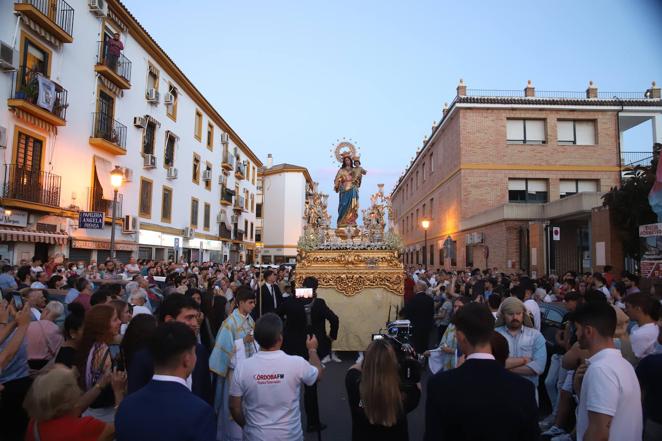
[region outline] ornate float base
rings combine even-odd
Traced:
[[[340,325],[338,339],[333,345],[333,350],[346,351],[362,351],[366,349],[373,333],[377,333],[388,321],[396,318],[397,312],[402,306],[404,287],[404,271],[396,251],[382,250],[316,250],[304,254],[297,265],[296,272],[296,286],[300,287],[305,277],[314,275],[319,281],[318,294],[339,317]]]

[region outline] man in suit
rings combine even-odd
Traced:
[[[538,416],[534,387],[532,383],[518,375],[508,371],[496,361],[491,349],[490,341],[494,328],[495,320],[489,309],[484,304],[470,303],[458,311],[453,320],[456,330],[456,338],[462,353],[466,354],[466,361],[458,368],[441,372],[430,378],[427,389],[425,441],[438,441],[445,440],[460,441],[465,440],[524,441],[537,440],[539,435]]]
[[[413,327],[412,341],[412,345],[418,354],[423,354],[428,348],[428,343],[431,332],[434,326],[434,301],[431,296],[426,294],[427,284],[421,280],[415,283],[415,294],[411,300],[406,304],[401,313],[403,317],[410,320]]]
[[[119,407],[115,417],[116,439],[120,441],[205,441],[214,440],[216,435],[216,419],[212,407],[204,401],[192,393],[186,380],[192,373],[196,364],[196,335],[187,325],[174,321],[159,325],[150,342],[149,348],[154,364],[154,374],[150,382],[140,390],[126,397]]]
[[[260,316],[273,311],[275,313],[279,306],[283,301],[283,297],[277,282],[277,274],[271,270],[267,270],[264,274],[264,278],[265,282],[260,289],[260,295],[255,309],[254,309],[252,314],[253,318],[257,320]]]
[[[175,321],[188,325],[195,334],[199,334],[199,325],[198,318],[200,313],[198,304],[191,298],[178,293],[174,293],[167,296],[160,307],[160,323]],[[187,381],[194,394],[210,404],[213,404],[213,392],[209,370],[209,353],[204,345],[196,342],[196,350],[197,360],[195,367]],[[135,354],[130,366],[127,366],[128,372],[128,393],[130,394],[148,384],[154,372],[154,367],[151,352],[147,349],[143,349]]]
[[[308,361],[308,353],[306,342],[309,335],[314,335],[319,343],[317,353],[320,359],[331,354],[331,342],[337,339],[339,320],[337,316],[327,305],[325,300],[317,297],[318,280],[314,277],[306,277],[303,282],[303,287],[313,289],[313,299],[308,299],[292,297],[285,300],[279,307],[277,312],[285,322],[283,332],[283,351],[289,355],[299,355]],[[317,383],[310,386],[304,385],[304,402],[307,418],[307,432],[313,432],[325,429],[326,425],[320,422],[317,394]],[[326,320],[330,325],[330,331],[328,336],[326,332]]]

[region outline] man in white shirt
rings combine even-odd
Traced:
[[[518,294],[518,290],[515,291],[516,296],[522,300],[527,311],[531,315],[533,322],[534,328],[540,332],[541,326],[541,312],[538,304],[533,297],[535,287],[532,282],[528,281],[522,285],[523,297]]]
[[[314,336],[309,336],[306,344],[309,354],[310,363],[300,356],[290,356],[281,351],[283,322],[276,314],[269,313],[262,316],[256,323],[254,337],[260,347],[260,352],[239,364],[233,376],[230,388],[230,411],[234,420],[244,429],[244,441],[303,441],[300,407],[301,383],[312,386],[322,375],[322,368],[317,352],[318,341]]]
[[[589,302],[577,308],[575,315],[578,342],[582,349],[588,350],[589,358],[577,369],[574,379],[574,388],[579,397],[576,429],[578,441],[589,440],[642,440],[642,412],[640,387],[633,367],[614,346],[613,338],[617,321],[616,313],[612,306],[605,302]]]
[[[640,360],[646,356],[655,353],[659,330],[656,322],[659,318],[660,312],[660,305],[659,301],[650,295],[640,292],[636,292],[625,297],[625,311],[628,316],[637,323],[630,331],[630,337],[633,353]]]
[[[40,272],[35,275],[36,280],[32,283],[30,287],[34,289],[48,289],[47,284],[49,279],[48,274],[44,271]]]

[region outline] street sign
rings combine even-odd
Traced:
[[[85,229],[103,229],[104,219],[104,212],[79,212],[79,224],[78,228]]]
[[[657,237],[662,236],[662,223],[656,223],[654,224],[647,224],[639,226],[639,236],[643,238],[646,237]]]
[[[560,241],[560,227],[553,227],[552,230],[552,237],[554,241]]]

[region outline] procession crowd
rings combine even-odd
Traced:
[[[204,262],[109,261],[102,263],[68,262],[60,255],[43,262],[35,258],[18,266],[2,265],[0,279],[0,423],[3,439],[36,441],[69,440],[303,440],[299,395],[303,394],[308,431],[321,433],[325,426],[320,420],[316,386],[323,379],[325,364],[340,361],[332,350],[341,321],[317,294],[317,279],[309,277],[302,283],[313,295],[295,296],[294,269],[289,266],[272,268]],[[352,419],[352,440],[408,440],[407,416],[426,395],[425,440],[536,440],[542,435],[554,440],[644,440],[662,439],[662,354],[659,329],[660,298],[653,293],[639,291],[637,276],[627,273],[615,277],[611,272],[531,278],[521,272],[503,273],[496,270],[426,271],[419,267],[406,269],[402,317],[412,321],[411,345],[431,372],[424,393],[420,382],[404,382],[398,352],[387,339],[375,339],[345,375],[346,393]],[[551,410],[548,418],[538,419],[545,402]],[[559,312],[555,327],[550,325],[552,311]]]
[[[616,277],[608,266],[604,273],[584,273],[568,272],[561,277],[552,276],[533,279],[522,273],[505,274],[494,269],[453,272],[427,272],[420,268],[410,268],[405,284],[405,306],[403,314],[413,322],[412,342],[415,349],[429,357],[430,370],[438,373],[428,382],[427,401],[426,440],[445,439],[480,439],[489,433],[489,439],[538,439],[539,426],[545,439],[560,440],[662,440],[662,342],[660,330],[660,296],[651,288],[648,293],[640,290],[638,276],[625,272]],[[491,313],[492,332],[487,337],[487,355],[476,351],[477,342],[470,325],[477,325],[477,306]],[[538,424],[539,409],[544,394],[552,412]],[[501,365],[501,369],[486,374],[487,365],[477,359],[489,358]],[[460,317],[469,304],[472,308],[472,318]],[[475,424],[475,415],[480,415],[486,426]],[[516,385],[515,376],[529,384]],[[462,397],[449,400],[456,393]]]

